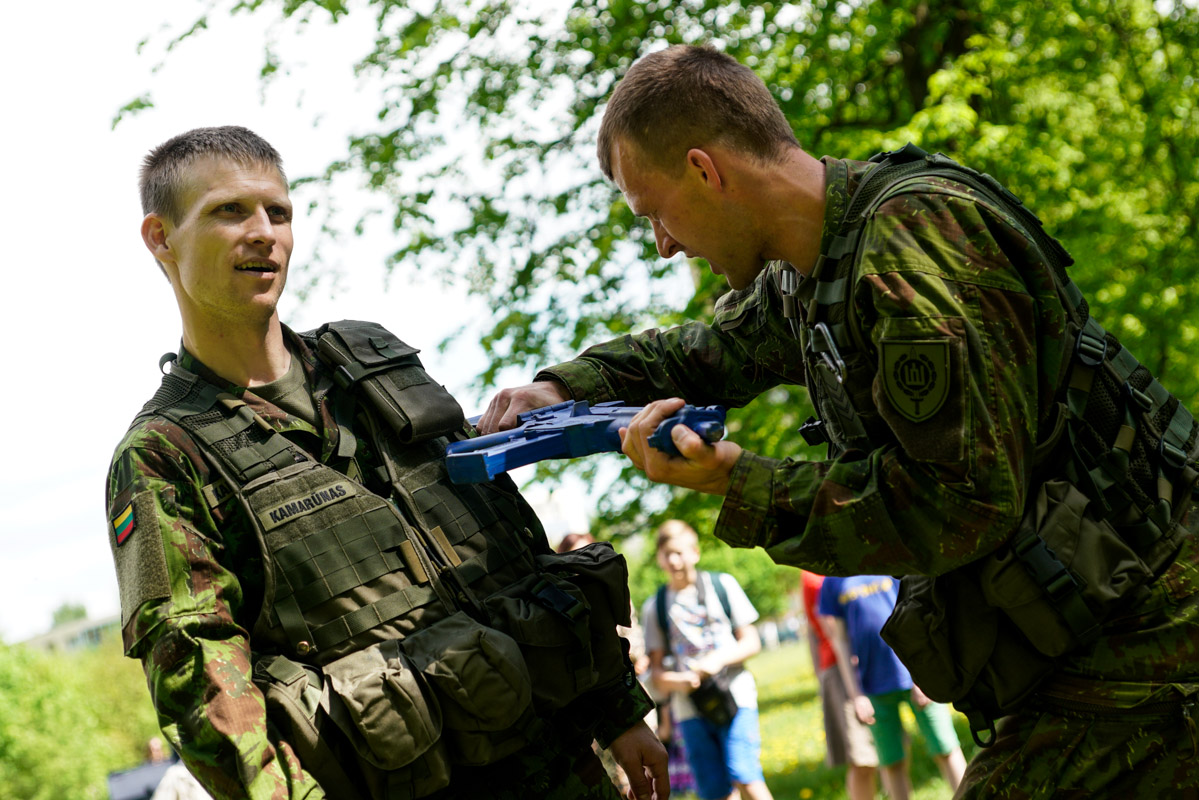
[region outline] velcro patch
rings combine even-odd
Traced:
[[[132,503],[128,503],[125,507],[119,514],[111,520],[111,523],[115,538],[116,545],[121,546],[127,541],[134,529],[134,508]]]
[[[881,377],[888,398],[897,412],[912,422],[921,422],[929,419],[941,408],[948,396],[950,386],[949,341],[945,339],[923,340],[884,340],[880,341]]]
[[[143,491],[133,497],[131,506],[125,507],[113,522],[115,538],[112,543],[122,610],[122,626],[126,625],[144,602],[170,597],[171,591],[164,543],[158,521],[158,501],[153,491]],[[117,533],[116,521],[129,513],[128,529],[123,541]],[[162,492],[163,504],[174,505],[174,488],[167,485]],[[133,533],[138,526],[142,529],[139,536]]]
[[[327,506],[345,499],[356,494],[357,490],[355,485],[348,481],[335,481],[318,488],[306,496],[285,502],[258,512],[258,518],[264,529],[268,531],[294,518],[313,513]]]
[[[234,495],[228,484],[223,480],[219,480],[203,487],[202,494],[210,508],[214,510],[228,499]]]

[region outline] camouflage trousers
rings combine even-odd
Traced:
[[[455,767],[451,786],[435,795],[436,800],[531,800],[535,798],[547,800],[622,800],[588,740],[562,747],[548,741],[543,747],[535,743],[515,754],[489,766],[472,768]]]
[[[1102,682],[1054,682],[1053,691],[1038,695],[1024,711],[998,721],[996,742],[990,747],[977,751],[954,798],[1001,798],[1009,800],[1112,798],[1199,799],[1199,734],[1196,729],[1196,702],[1199,698],[1199,684],[1172,684],[1160,685]],[[1107,697],[1088,691],[1086,687],[1103,686]]]

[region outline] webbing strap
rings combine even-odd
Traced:
[[[237,473],[237,477],[243,485],[269,472],[277,470],[296,462],[292,445],[239,399],[199,379],[176,365],[172,365],[172,376],[190,381],[193,389],[193,399],[156,410],[183,428],[203,445],[206,453],[220,459]],[[235,450],[223,449],[218,444],[243,433],[256,425],[267,437],[266,441],[251,443]],[[218,408],[232,415],[197,427],[192,420],[197,416]]]
[[[814,298],[816,302],[825,305],[831,305],[843,301],[846,293],[849,280],[847,276],[842,277],[829,281],[819,281],[815,290]]]
[[[1025,530],[1013,544],[1013,550],[1028,569],[1032,577],[1045,591],[1074,634],[1084,642],[1098,630],[1099,624],[1081,596],[1081,588],[1073,576],[1041,538],[1030,530]]]
[[[496,572],[503,567],[519,559],[525,551],[508,542],[509,537],[494,537],[486,542],[486,548],[475,555],[463,561],[455,568],[455,572],[468,585],[473,584],[486,575]],[[485,536],[481,532],[473,536]]]
[[[390,594],[379,600],[313,629],[313,643],[320,649],[331,648],[414,609],[427,605],[437,598],[431,585],[415,585]]]
[[[587,610],[583,603],[543,577],[531,589],[532,596],[542,605],[559,615],[565,622],[580,645],[571,656],[575,681],[578,687],[586,686],[589,682],[592,669],[592,660],[584,655],[590,651],[586,645],[590,639],[589,620]]]
[[[359,586],[366,585],[372,581],[395,572],[403,572],[404,564],[396,552],[381,552],[376,550],[372,553],[358,552],[349,553],[352,563],[340,569],[328,571],[321,580],[298,588],[294,592],[299,606],[303,611],[308,611]],[[359,551],[367,549],[360,546]]]
[[[273,554],[276,562],[281,568],[290,571],[311,560],[330,558],[330,553],[345,545],[363,539],[374,542],[385,533],[390,534],[382,544],[387,548],[394,547],[406,538],[398,527],[395,516],[386,506],[370,510],[360,517],[339,523],[326,529],[313,532],[302,539],[282,547]]]
[[[273,614],[286,633],[289,640],[294,644],[305,642],[312,642],[313,638],[307,624],[294,596],[289,597],[277,598],[273,605]]]

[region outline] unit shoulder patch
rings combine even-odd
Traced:
[[[881,376],[886,394],[895,410],[910,421],[919,423],[929,419],[941,408],[949,394],[950,378],[949,358],[950,354],[949,341],[945,339],[911,340],[885,340],[880,341]]]

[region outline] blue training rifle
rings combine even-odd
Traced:
[[[446,461],[450,479],[456,483],[477,483],[491,480],[500,473],[546,459],[571,458],[602,452],[619,452],[621,448],[619,433],[643,407],[628,406],[619,401],[607,402],[591,406],[585,401],[565,401],[561,403],[518,414],[518,426],[512,429],[448,444]],[[651,445],[669,455],[679,455],[670,433],[677,424],[684,424],[710,444],[724,438],[726,409],[720,406],[700,407],[687,405],[661,423],[648,440]]]

